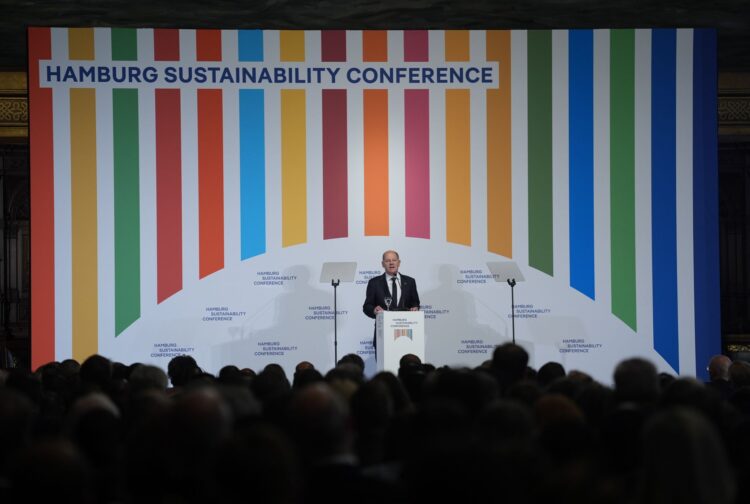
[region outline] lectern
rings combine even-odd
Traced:
[[[414,354],[424,361],[425,357],[424,313],[420,311],[383,311],[376,315],[377,371],[388,371],[398,373],[400,358],[406,354]]]

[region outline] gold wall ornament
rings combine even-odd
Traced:
[[[28,112],[27,81],[27,76],[25,72],[0,72],[0,141],[9,142],[28,142],[28,123],[29,119]]]

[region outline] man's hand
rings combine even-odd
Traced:
[[[381,312],[386,311],[379,305],[374,308],[374,314],[376,314],[376,315]]]
[[[419,311],[419,307],[412,307],[411,306],[410,311]]]

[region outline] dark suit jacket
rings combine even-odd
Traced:
[[[376,306],[380,306],[386,310],[385,300],[386,295],[390,295],[390,287],[387,282],[385,273],[369,280],[366,292],[366,298],[363,307],[363,311],[369,318],[375,318],[374,310]],[[420,306],[420,301],[415,280],[411,277],[401,274],[401,290],[399,302],[397,309],[406,310],[411,308]],[[391,309],[395,309],[392,304]]]

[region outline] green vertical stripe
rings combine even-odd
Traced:
[[[111,31],[112,55],[112,60],[137,60],[137,32],[135,29],[127,28],[112,28]]]
[[[635,184],[634,179],[635,149],[634,126],[635,119],[634,102],[634,30],[612,30],[610,46],[610,134],[611,264],[612,313],[636,331],[636,276],[635,253]]]
[[[528,192],[529,246],[529,265],[550,275],[553,275],[552,171],[552,52],[550,31],[528,31]]]
[[[115,334],[118,335],[140,317],[140,240],[139,183],[138,90],[134,89],[113,89],[113,138],[114,170],[114,214],[115,308]],[[135,60],[137,56],[136,30],[131,29],[112,29],[112,60]]]

